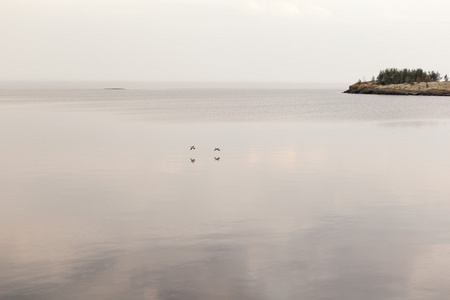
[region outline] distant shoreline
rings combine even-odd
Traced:
[[[343,93],[358,94],[366,94],[389,95],[413,95],[436,96],[450,96],[450,82],[429,82],[411,83],[413,84],[408,83],[396,84],[384,85],[378,84],[373,81],[368,82],[359,82],[352,85]]]
[[[320,89],[341,90],[348,85],[344,82],[271,82],[257,81],[253,82],[249,81],[236,82],[230,81],[183,81],[0,81],[0,90],[20,89],[24,89],[28,90],[33,89],[98,89],[102,90],[106,88],[115,87],[123,88],[127,90],[150,90],[173,89],[262,89],[266,90],[275,89]]]

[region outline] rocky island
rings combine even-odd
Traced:
[[[360,81],[348,87],[350,88],[343,93],[362,94],[395,95],[415,95],[438,96],[450,96],[450,83],[446,74],[444,78],[444,82],[439,81],[442,79],[438,72],[425,72],[421,69],[413,70],[405,69],[401,70],[395,69],[387,69],[381,72],[376,79],[374,78],[370,81]]]

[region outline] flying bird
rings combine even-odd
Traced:
[[[221,151],[220,148],[215,148],[214,151]]]
[[[195,146],[191,146],[190,149],[191,150],[195,150]]]
[[[191,163],[195,163],[195,159],[190,158],[191,162]]]
[[[218,161],[220,160],[220,157],[214,157],[215,160]]]

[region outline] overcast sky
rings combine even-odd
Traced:
[[[450,17],[450,1],[446,0],[256,0],[0,0],[0,80],[57,80],[94,81],[111,80],[142,81],[260,81],[283,82],[354,82],[363,77],[368,80],[381,69],[388,67],[424,68],[450,74]]]

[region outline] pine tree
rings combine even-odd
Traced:
[[[388,73],[384,73],[383,78],[383,82],[382,80],[383,84],[382,82],[383,85],[390,84],[390,81]]]

